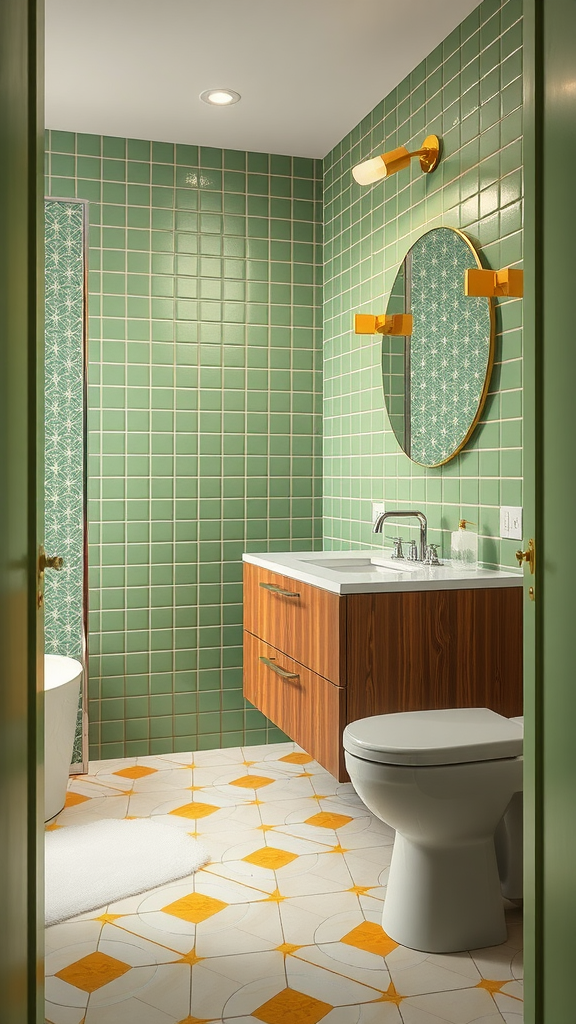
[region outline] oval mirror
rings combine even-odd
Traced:
[[[464,270],[482,266],[473,244],[457,229],[443,227],[430,230],[420,237],[408,252],[396,275],[386,310],[387,314],[409,313],[413,317],[411,337],[384,335],[382,341],[382,372],[384,395],[391,425],[402,449],[414,461],[426,467],[439,466],[453,458],[468,441],[480,416],[487,393],[494,354],[494,321],[492,299],[469,297],[464,295]]]

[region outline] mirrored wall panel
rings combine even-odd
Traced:
[[[85,386],[86,364],[86,202],[66,199],[46,199],[45,205],[45,548],[48,556],[62,556],[64,564],[60,571],[47,570],[45,578],[45,653],[74,657],[83,664],[84,669],[73,756],[73,767],[76,771],[87,770],[88,748],[87,723],[87,658],[86,471]]]
[[[445,227],[433,229],[421,236],[406,254],[393,285],[386,310],[386,314],[405,313],[412,315],[412,334],[408,337],[382,336],[382,374],[384,394],[391,425],[401,447],[412,460],[427,467],[439,466],[455,456],[467,442],[479,418],[487,394],[494,353],[494,324],[492,299],[464,296],[464,273],[467,268],[481,267],[480,260],[471,242],[460,231]]]

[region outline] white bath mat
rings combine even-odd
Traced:
[[[178,828],[144,819],[124,820],[106,819],[79,826],[66,827],[45,833],[45,854],[46,925],[50,925],[193,873],[205,864],[209,854],[199,842]]]

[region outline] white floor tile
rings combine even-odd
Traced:
[[[282,944],[283,937],[277,903],[264,903],[238,904],[229,907],[218,914],[197,926],[196,947],[197,955],[205,958],[271,951]]]
[[[282,954],[277,952],[266,952],[214,958],[194,966],[192,974],[191,1015],[199,1018],[218,1019],[248,1014],[285,987],[286,983]]]
[[[45,1010],[46,1024],[82,1024],[85,1017],[85,1007],[78,1007],[60,1006],[46,999],[45,1006]]]
[[[215,750],[194,751],[193,756],[193,763],[199,767],[208,767],[214,765],[241,765],[245,758],[242,749],[238,747]]]
[[[100,1024],[100,1019],[114,1021],[118,1024],[123,1024],[127,1018],[132,1023],[132,1017],[139,1008],[141,1012],[141,1019],[152,1024],[157,1019],[163,1022],[165,1017],[169,1022],[182,1020],[188,1013],[190,998],[190,967],[186,965],[164,965],[155,969],[151,975],[149,968],[138,968],[126,974],[119,981],[101,989],[91,995],[89,1003],[89,1010],[92,1014],[99,1010],[102,1017],[94,1016],[94,1024]],[[115,1009],[116,1017],[107,1017],[102,1011],[107,1007]],[[139,1024],[137,1019],[134,1015],[134,1024]]]
[[[359,910],[359,903],[356,894],[346,891],[341,893],[317,894],[287,899],[279,905],[285,941],[292,944],[309,946],[316,941],[316,936],[334,916],[344,914],[357,915],[359,921],[363,916]]]
[[[383,957],[339,943],[331,943],[320,946],[316,945],[306,946],[296,954],[296,958],[317,966],[329,972],[333,972],[369,987],[374,990],[372,998],[376,999],[387,990],[391,979]]]
[[[286,963],[286,970],[289,986],[305,994],[334,1006],[354,1005],[373,1001],[378,994],[373,987],[369,987],[335,972],[288,956]]]
[[[467,1024],[502,1024],[500,1015],[491,996],[487,991],[476,988],[464,990],[429,994],[406,999],[401,1004],[401,1013],[405,1024]]]

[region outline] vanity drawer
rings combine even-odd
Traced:
[[[244,696],[305,750],[311,753],[319,763],[338,779],[346,779],[343,759],[342,734],[345,722],[345,689],[308,670],[276,649],[244,631]],[[292,677],[278,674],[278,669]]]
[[[311,670],[338,685],[346,685],[346,621],[345,600],[330,592],[291,579],[245,562],[244,567],[244,629]]]

